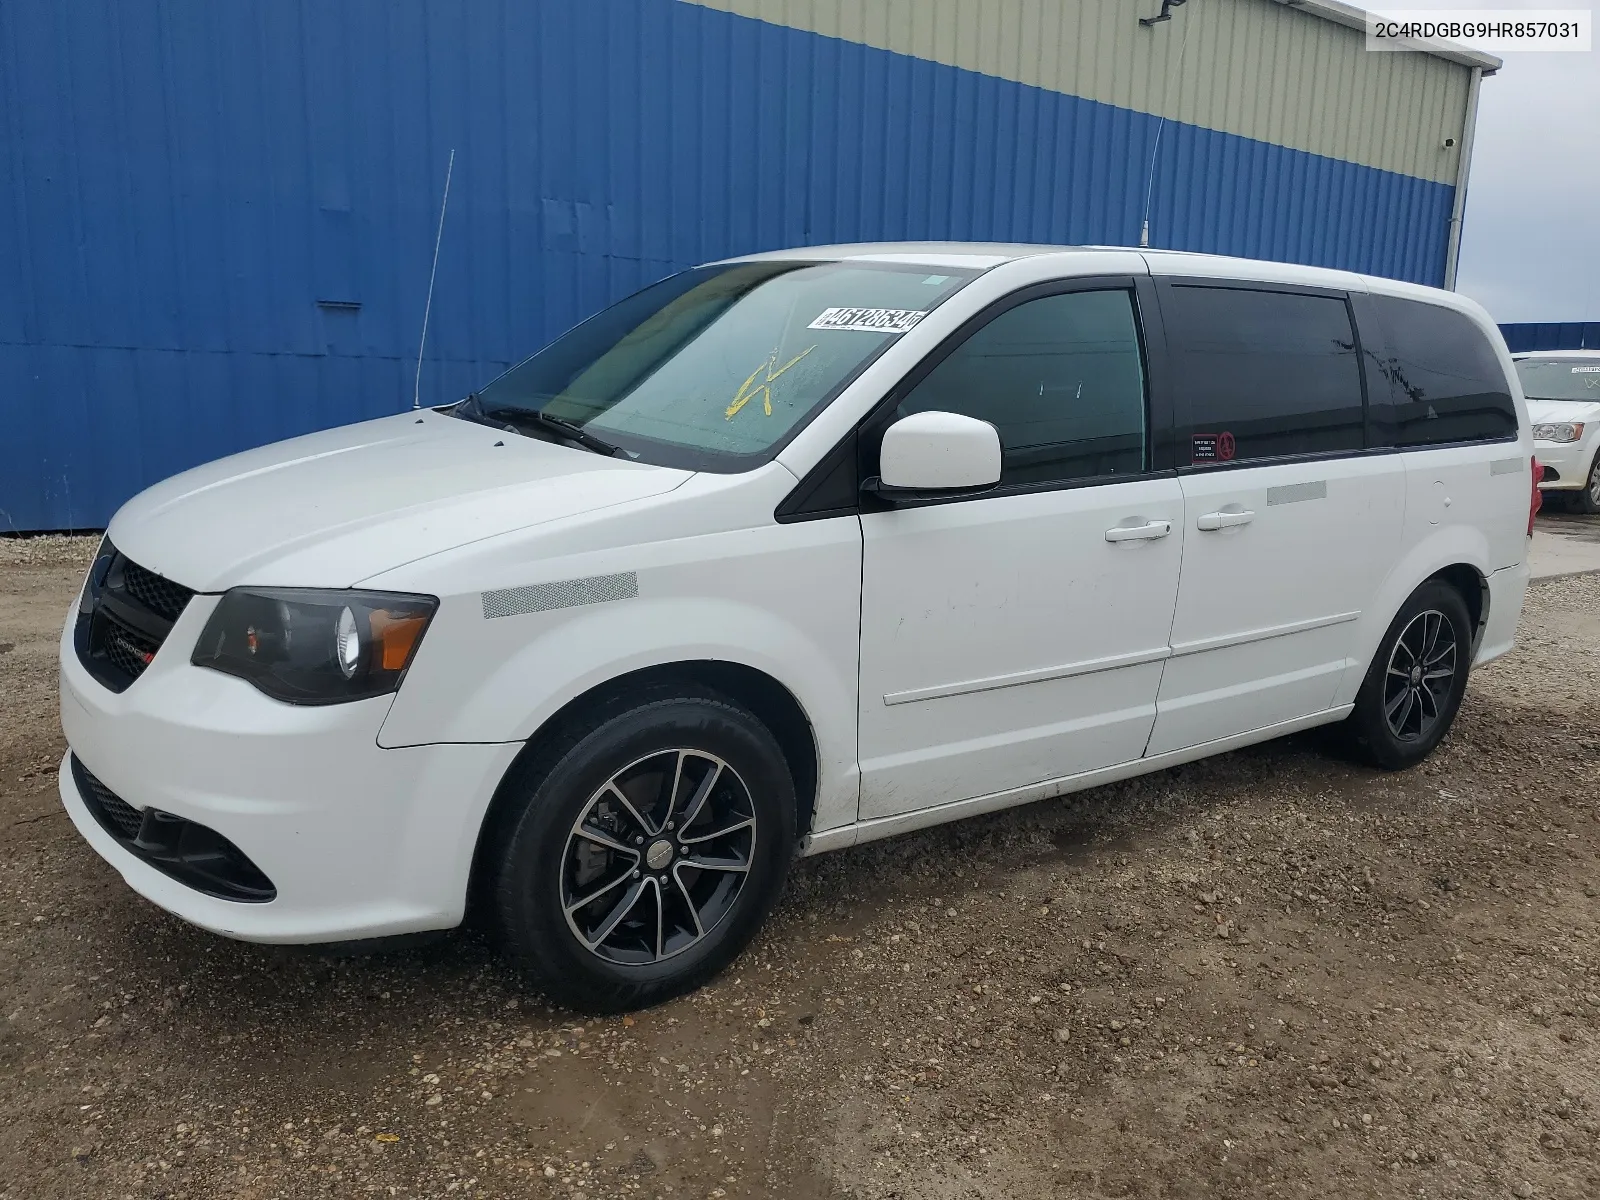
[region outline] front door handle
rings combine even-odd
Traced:
[[[1235,511],[1225,510],[1202,515],[1198,518],[1197,527],[1203,531],[1212,531],[1245,525],[1253,521],[1255,513],[1249,510]]]
[[[1128,541],[1157,539],[1167,536],[1171,530],[1171,521],[1155,521],[1139,526],[1119,526],[1105,531],[1105,540],[1112,543]]]

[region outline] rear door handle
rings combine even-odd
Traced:
[[[1171,530],[1171,521],[1155,521],[1139,526],[1119,526],[1105,531],[1105,540],[1112,543],[1128,541],[1157,539],[1167,536]]]
[[[1197,528],[1203,531],[1212,531],[1245,525],[1254,520],[1255,512],[1248,510],[1241,511],[1220,511],[1202,515],[1197,519]]]

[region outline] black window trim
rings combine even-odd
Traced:
[[[1352,293],[1346,289],[1316,285],[1258,281],[1241,278],[1176,275],[1156,275],[1151,278],[1158,299],[1164,301],[1169,291],[1178,287],[1208,288],[1296,295],[1341,300],[1353,334],[1361,393],[1363,443],[1362,447],[1242,459],[1213,463],[1173,462],[1178,475],[1207,474],[1275,465],[1338,460],[1359,457],[1392,449],[1373,446],[1372,441],[1372,402],[1365,360],[1363,335]],[[1188,444],[1196,429],[1187,405],[1174,394],[1171,399],[1173,413],[1172,432],[1172,454],[1177,461],[1180,447]]]
[[[836,445],[825,454],[775,509],[775,521],[785,523],[1044,492],[1101,486],[1173,476],[1171,443],[1172,415],[1166,383],[1165,341],[1161,331],[1159,310],[1150,277],[1145,275],[1075,276],[1027,285],[994,300],[968,318],[908,370]],[[974,334],[1007,311],[1036,299],[1088,291],[1122,291],[1130,293],[1136,332],[1140,345],[1145,411],[1144,471],[1020,484],[1000,484],[982,491],[900,498],[890,502],[862,494],[861,485],[877,474],[877,451],[894,409],[922,380]],[[814,508],[809,505],[826,486],[829,477],[842,468],[839,456],[853,451],[856,462],[854,496],[847,506],[838,490]]]

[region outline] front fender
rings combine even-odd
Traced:
[[[480,593],[452,596],[443,604],[379,734],[380,746],[395,747],[445,742],[513,742],[526,740],[571,700],[612,679],[645,668],[704,659],[734,663],[763,672],[791,691],[810,721],[818,750],[817,829],[856,820],[856,690],[860,592],[860,529],[853,520],[777,526],[758,538],[724,535],[656,549],[656,562],[637,570],[637,595],[543,612],[488,618]]]

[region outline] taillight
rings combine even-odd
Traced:
[[[1531,537],[1534,531],[1535,518],[1542,505],[1542,493],[1539,486],[1544,473],[1544,466],[1534,456],[1531,460],[1531,492],[1527,533]]]

